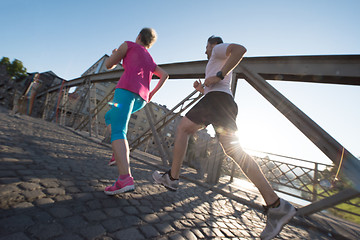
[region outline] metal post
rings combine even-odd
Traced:
[[[149,124],[151,128],[152,134],[156,144],[157,144],[158,148],[160,152],[161,158],[164,166],[168,166],[169,165],[168,160],[169,157],[167,153],[165,152],[161,143],[161,141],[158,135],[152,120],[151,112],[149,104],[147,104],[144,109],[145,109],[145,112],[148,119]]]
[[[318,178],[318,163],[315,163],[314,175],[313,184],[313,197],[312,201],[315,202],[317,199],[317,195],[319,194],[317,194]]]
[[[234,180],[233,181],[235,172],[236,165],[235,161],[232,161],[233,165],[232,163],[231,175],[230,178],[230,182],[233,182]]]
[[[95,119],[94,117],[95,125],[95,135],[97,139],[98,137],[98,115],[97,102],[96,83],[94,83],[93,87],[94,91],[94,95],[93,99],[94,103],[94,109]]]
[[[89,112],[88,110],[89,124],[89,135],[90,137],[92,136],[91,132],[92,134],[91,123],[92,116],[91,111],[91,82],[89,78],[88,81],[88,89],[89,93],[88,98]]]

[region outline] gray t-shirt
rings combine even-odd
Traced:
[[[207,64],[205,72],[205,78],[213,76],[216,76],[216,73],[221,70],[221,69],[225,63],[228,58],[228,56],[226,56],[226,52],[227,48],[230,44],[226,43],[221,43],[223,44],[218,44],[213,48],[211,56]],[[229,74],[224,77],[224,79],[219,82],[218,83],[211,86],[207,87],[204,88],[204,92],[205,96],[208,92],[219,91],[227,93],[231,95],[232,96],[231,88],[232,72],[232,70]]]

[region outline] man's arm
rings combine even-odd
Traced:
[[[227,48],[226,52],[226,56],[230,56],[229,57],[225,63],[220,71],[222,72],[223,76],[226,76],[230,72],[239,64],[247,50],[246,49],[246,48],[241,45],[235,44],[230,44]],[[205,79],[205,83],[204,81],[205,86],[210,86],[217,83],[222,80],[218,77],[216,76],[212,76]]]
[[[221,70],[223,74],[223,76],[225,76],[231,71],[239,64],[247,50],[246,49],[244,46],[236,44],[230,44],[227,49],[226,52],[226,56],[229,56],[228,60],[225,63]]]

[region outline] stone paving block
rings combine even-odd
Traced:
[[[173,221],[174,219],[174,218],[171,214],[171,212],[161,212],[156,215],[162,220],[160,221]]]
[[[8,168],[6,169],[17,170],[22,170],[26,169],[26,166],[22,165],[11,165],[6,167]]]
[[[108,216],[115,217],[119,217],[125,215],[125,213],[121,211],[121,209],[116,207],[114,208],[103,208],[103,210]]]
[[[42,179],[40,183],[43,187],[48,188],[55,188],[59,187],[60,184],[59,183],[56,179]]]
[[[119,231],[115,233],[115,238],[119,240],[128,240],[129,238],[130,235],[133,240],[141,239],[145,239],[144,235],[142,235],[140,231],[135,227],[131,227],[133,228],[124,229]]]
[[[124,206],[129,206],[128,202],[125,200],[126,201],[122,201],[122,199],[110,198],[106,198],[108,199],[101,199],[100,201],[103,207],[106,208],[117,207],[121,206],[126,207]]]
[[[96,199],[92,200],[91,200],[87,202],[86,201],[86,205],[91,209],[93,209],[93,210],[102,208],[102,205],[100,201]]]
[[[82,237],[75,233],[64,233],[64,234],[53,239],[56,240],[71,240],[69,239],[74,240],[83,240],[83,238]]]
[[[47,188],[43,191],[47,194],[51,196],[61,195],[65,195],[65,189],[61,188]]]
[[[101,224],[98,224],[94,225],[90,225],[85,227],[80,230],[80,233],[87,239],[93,239],[101,237],[101,236],[106,234],[106,230]]]
[[[232,238],[236,236],[230,231],[226,228],[220,228],[221,230],[224,234],[226,238]]]
[[[186,238],[185,238],[180,234],[182,233],[173,233],[175,234],[171,234],[169,237],[169,239],[174,240],[186,240]]]
[[[164,234],[175,231],[175,229],[168,223],[157,223],[159,224],[155,224],[155,226],[159,231],[159,232]]]
[[[107,219],[107,217],[104,213],[103,211],[99,210],[93,210],[83,214],[85,218],[89,221],[99,221]]]
[[[140,226],[139,229],[145,237],[147,239],[153,238],[160,235],[160,234],[153,226],[149,225],[142,225],[144,226]]]
[[[153,213],[154,211],[153,209],[147,206],[137,206],[137,208],[141,214],[146,214]]]
[[[123,212],[127,214],[134,215],[139,214],[139,211],[133,206],[125,206],[127,207],[123,207],[122,210]]]
[[[9,184],[7,185],[3,184],[1,185],[0,186],[0,199],[4,199],[10,197],[10,195],[14,192],[20,192],[21,190],[17,185],[13,184]]]
[[[28,175],[32,176],[36,175],[33,173],[35,172],[29,169],[24,169],[26,170],[16,170],[15,172],[19,175],[24,175],[24,176]]]
[[[72,200],[72,196],[70,195],[58,195],[52,198],[57,202],[60,202]]]
[[[174,212],[170,212],[169,214],[174,220],[178,220],[183,219],[186,217],[182,214],[184,213]]]
[[[30,240],[30,238],[29,238],[22,232],[16,232],[18,233],[14,233],[9,235],[4,236],[0,236],[0,240]]]
[[[33,191],[25,190],[27,191],[23,191],[22,193],[28,201],[34,201],[34,200],[46,197],[46,195],[40,190],[31,190]]]
[[[191,240],[197,240],[197,236],[189,229],[184,229],[186,230],[182,231],[182,234],[186,239]]]
[[[49,210],[50,213],[53,217],[58,218],[63,218],[68,217],[74,214],[73,213],[71,210],[71,209],[63,207],[51,207]]]
[[[204,234],[206,238],[212,238],[216,237],[216,235],[212,230],[211,228],[207,227],[203,227],[200,229],[203,234]]]
[[[146,214],[148,215],[143,215],[141,216],[144,222],[152,224],[150,223],[156,223],[160,222],[160,221],[159,217],[155,214]]]
[[[74,186],[69,186],[71,187],[65,187],[65,191],[68,193],[81,193],[81,190],[78,188]]]
[[[28,202],[21,202],[20,203],[16,203],[14,206],[13,204],[13,208],[16,209],[20,210],[34,207],[34,205],[32,203]]]
[[[102,222],[102,224],[107,231],[112,232],[118,231],[123,228],[121,221],[115,218],[110,218],[112,219],[108,219]]]
[[[29,216],[21,214],[17,214],[19,215],[15,215],[8,217],[0,219],[0,228],[2,233],[7,233],[5,232],[11,233],[23,231],[25,229],[35,224],[35,222]]]
[[[19,175],[13,170],[8,171],[10,170],[0,170],[0,178],[5,178],[5,177],[9,178],[12,177],[16,177]]]
[[[204,239],[205,237],[203,233],[197,228],[193,228],[192,227],[191,232],[195,234],[198,239]]]
[[[31,235],[39,239],[52,239],[57,236],[59,236],[63,233],[63,229],[61,225],[57,223],[52,223],[48,224],[37,224],[30,227],[27,231],[29,231]]]
[[[141,223],[141,219],[140,218],[136,216],[131,216],[125,215],[120,218],[117,219],[119,219],[121,223],[124,228],[128,228],[133,226],[137,226]]]
[[[47,223],[51,223],[54,219],[51,215],[44,211],[40,210],[39,210],[35,212],[32,216],[34,220],[38,223],[43,223],[43,224]]]
[[[75,215],[73,216],[67,217],[60,220],[60,222],[64,227],[65,229],[69,229],[77,232],[88,225],[88,221],[85,220],[84,217],[83,217],[79,215]]]
[[[77,200],[85,202],[93,199],[93,195],[90,193],[76,193],[78,194],[74,194],[73,197],[74,198]]]
[[[188,228],[188,227],[182,224],[182,220],[178,220],[176,221],[172,221],[172,225],[178,230],[183,230]]]
[[[3,184],[7,184],[16,183],[20,182],[20,179],[16,177],[2,177],[4,178],[0,178],[0,183]]]
[[[54,200],[50,198],[39,198],[41,199],[37,199],[35,202],[35,204],[39,206],[40,205],[46,205],[54,203]]]
[[[193,227],[196,225],[190,220],[192,219],[185,219],[183,220],[178,221],[184,226],[187,227]]]

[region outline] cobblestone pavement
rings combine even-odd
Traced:
[[[6,110],[0,108],[0,239],[200,239],[257,239],[265,225],[264,217],[261,212],[189,181],[183,179],[177,192],[171,192],[158,185],[154,185],[151,175],[155,168],[141,161],[131,158],[131,165],[136,187],[135,192],[109,197],[102,192],[105,186],[112,184],[117,175],[116,168],[107,166],[111,153],[110,149],[80,136],[69,130],[52,123],[26,116],[13,116]],[[291,223],[284,227],[276,239],[333,239],[332,237],[316,229],[296,226]]]

